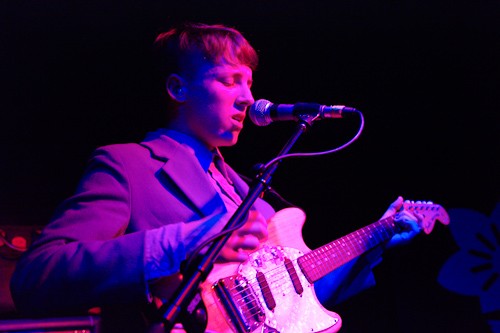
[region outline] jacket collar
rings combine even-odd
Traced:
[[[213,187],[206,175],[206,171],[201,166],[192,149],[190,149],[169,137],[164,129],[160,129],[147,135],[141,145],[149,149],[153,158],[166,162],[162,166],[162,171],[167,178],[171,180],[192,203],[201,214],[206,216],[220,211],[221,208],[225,210],[224,203]]]

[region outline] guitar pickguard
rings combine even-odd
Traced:
[[[236,275],[218,280],[213,287],[216,295],[215,299],[218,309],[222,312],[233,332],[270,332],[293,333],[318,332],[326,330],[337,324],[340,319],[323,309],[315,296],[313,285],[309,283],[296,263],[296,259],[304,254],[301,251],[287,247],[267,245],[250,255],[249,260],[239,265]],[[226,290],[217,292],[222,282]],[[340,323],[338,329],[330,330],[334,332],[340,329]],[[225,299],[230,296],[231,300]]]
[[[255,289],[261,291],[257,293],[266,314],[265,324],[279,332],[319,332],[335,325],[339,319],[330,316],[321,309],[314,292],[314,287],[307,280],[296,263],[296,259],[304,254],[297,249],[279,246],[266,246],[260,250],[251,254],[248,261],[240,265],[239,274],[245,277],[248,281],[252,281]],[[263,273],[269,286],[270,292],[276,303],[275,309],[270,309],[264,297],[265,293],[261,289],[256,276],[258,272]],[[297,276],[303,289],[300,295],[294,286],[292,279],[293,273]],[[286,268],[285,261],[287,257],[293,265],[294,273]]]

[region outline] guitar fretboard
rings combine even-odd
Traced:
[[[310,284],[315,282],[339,267],[381,243],[391,238],[397,231],[398,226],[394,223],[394,216],[390,216],[360,229],[334,241],[316,249],[304,255],[297,260],[299,265]]]

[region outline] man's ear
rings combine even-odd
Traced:
[[[167,78],[166,83],[166,88],[167,92],[171,98],[171,99],[176,101],[180,103],[184,102],[186,98],[186,84],[184,79],[180,76],[176,74],[172,74]]]

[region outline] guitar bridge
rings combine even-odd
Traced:
[[[239,275],[224,278],[217,281],[212,287],[216,294],[220,305],[228,315],[227,321],[233,328],[235,332],[242,333],[252,332],[263,324],[265,319],[265,314],[251,286],[245,278]]]

